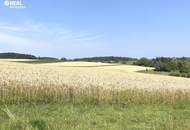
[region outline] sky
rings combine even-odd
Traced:
[[[173,57],[184,56],[190,56],[190,0],[39,0],[21,0],[25,8],[10,8],[4,4],[5,0],[0,0],[0,52],[16,52],[20,53],[33,54],[37,56],[43,56],[62,57],[73,58],[99,56],[115,56],[138,57],[148,57],[169,56]]]

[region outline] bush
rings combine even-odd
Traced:
[[[64,57],[63,57],[59,60],[63,61],[67,61],[68,60]]]
[[[134,61],[134,65],[138,65],[142,66],[153,67],[153,65],[152,61],[146,58],[141,58],[141,59],[135,62]]]
[[[176,71],[172,72],[168,75],[172,76],[176,76],[180,77],[181,76],[180,72]]]
[[[170,72],[170,75],[174,76],[189,77],[190,77],[190,59],[188,58],[171,58],[163,57],[159,57],[151,60],[146,58],[142,58],[133,64],[135,64],[136,65],[152,67],[155,67],[156,72],[157,71]]]
[[[190,71],[187,75],[187,78],[190,78]]]

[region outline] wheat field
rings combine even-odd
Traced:
[[[13,130],[17,129],[22,130],[53,130],[76,129],[91,129],[95,127],[95,130],[103,130],[108,129],[112,130],[135,129],[173,129],[189,129],[190,127],[188,113],[189,115],[190,87],[190,79],[160,75],[146,74],[136,72],[141,70],[154,69],[150,68],[128,65],[110,64],[100,63],[78,62],[67,62],[40,64],[31,64],[19,62],[15,62],[15,60],[0,60],[0,130]],[[26,60],[18,60],[22,62]]]
[[[131,88],[151,90],[160,90],[158,89],[166,90],[164,89],[171,90],[181,90],[190,91],[190,79],[186,78],[175,77],[159,75],[148,74],[138,73],[137,71],[148,69],[152,69],[153,68],[148,68],[136,66],[128,65],[120,65],[100,63],[76,62],[53,63],[43,64],[31,64],[19,63],[11,62],[7,60],[0,60],[0,86],[10,86],[13,84],[22,85],[22,87],[28,87],[37,88],[43,85],[48,87],[53,86],[60,86],[65,85],[80,88],[93,87],[97,86],[106,89],[113,89],[122,90]]]
[[[173,77],[169,76],[158,75],[148,74],[139,73],[138,71],[145,70],[149,69],[150,70],[154,68],[150,68],[130,65],[108,64],[104,63],[80,62],[67,62],[57,63],[35,64],[19,63],[14,60],[0,60],[0,87],[1,85],[0,94],[1,98],[0,103],[8,103],[37,102],[64,102],[72,99],[73,101],[83,98],[79,101],[88,100],[91,102],[91,98],[97,100],[101,102],[111,102],[116,99],[123,100],[125,102],[129,100],[133,102],[143,102],[154,103],[166,102],[173,103],[179,100],[190,100],[190,79],[186,78]]]

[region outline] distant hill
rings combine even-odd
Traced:
[[[42,60],[60,60],[58,58],[50,57],[37,57],[37,59]]]
[[[0,53],[0,58],[3,59],[37,59],[37,57],[33,55],[28,54],[24,54],[16,53],[9,52],[7,53]]]
[[[139,59],[127,57],[120,57],[108,56],[106,57],[94,57],[82,58],[74,59],[74,61],[81,61],[96,62],[111,63],[122,63],[134,61],[137,61]]]
[[[37,57],[33,55],[29,54],[25,54],[10,52],[6,52],[8,53],[0,53],[0,59],[36,59],[44,61],[55,61],[60,60],[58,58],[50,57]],[[61,61],[67,61],[67,59],[63,57],[62,59],[61,57]]]

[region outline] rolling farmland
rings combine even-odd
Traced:
[[[16,84],[22,84],[23,87],[40,87],[41,83],[49,87],[51,85],[58,86],[65,85],[70,86],[74,86],[79,88],[84,87],[94,87],[98,86],[107,89],[122,89],[122,90],[131,88],[153,90],[165,89],[172,90],[190,90],[190,79],[186,78],[172,77],[170,76],[154,75],[139,73],[137,71],[148,69],[153,69],[151,68],[144,67],[125,65],[110,64],[100,63],[76,62],[54,63],[44,64],[40,64],[34,65],[21,63],[9,62],[5,61],[0,61],[1,65],[0,76],[1,84],[6,82],[6,86],[16,81]]]
[[[135,128],[167,129],[180,128],[190,128],[189,119],[185,117],[181,118],[181,115],[185,115],[184,111],[177,111],[179,106],[181,110],[186,110],[189,115],[190,87],[190,79],[177,77],[140,73],[136,71],[148,70],[152,70],[153,68],[128,65],[102,63],[84,62],[64,62],[40,64],[31,64],[16,62],[16,60],[10,60],[6,59],[0,61],[0,103],[3,110],[0,115],[5,115],[0,120],[4,123],[0,124],[0,129],[6,128],[5,129],[17,128],[18,123],[24,130],[26,129],[41,128],[41,126],[35,126],[31,121],[37,122],[40,121],[40,125],[44,123],[44,129],[87,129],[92,128],[94,122],[95,129],[112,129]],[[134,121],[131,121],[135,112],[137,117],[141,116],[144,119],[136,124]],[[109,120],[105,119],[109,114],[114,114],[115,118]],[[91,118],[93,117],[96,119],[90,120],[85,126],[84,123],[86,118]],[[79,121],[78,116],[73,116],[81,113],[82,110],[84,114]],[[44,115],[42,111],[47,111],[51,116]],[[98,126],[103,123],[98,123],[101,119],[105,124],[102,126]],[[159,109],[157,114],[153,113],[155,108]],[[102,118],[98,117],[98,113],[102,113]],[[153,114],[153,119],[146,118]],[[34,117],[31,113],[38,113]],[[126,126],[124,122],[131,122]],[[86,113],[87,108],[91,113]],[[123,113],[120,116],[117,112]],[[23,118],[18,118],[20,114]],[[52,112],[57,113],[51,115]],[[141,111],[144,111],[142,116]],[[63,111],[69,111],[66,113]],[[63,116],[65,118],[59,118]],[[28,113],[24,112],[31,111]]]

